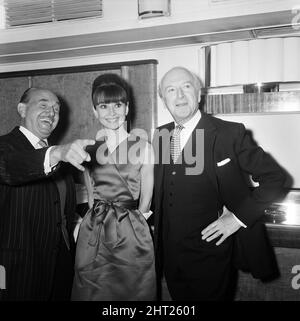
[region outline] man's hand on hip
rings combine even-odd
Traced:
[[[85,139],[79,139],[69,144],[53,146],[50,152],[50,162],[51,166],[61,161],[70,163],[78,169],[84,172],[84,168],[81,164],[85,161],[90,161],[91,159],[89,154],[85,150],[86,146],[95,144],[95,140]]]
[[[212,241],[213,240],[220,236],[222,236],[221,237],[215,245],[219,245],[231,235],[237,231],[241,226],[235,217],[233,213],[229,211],[225,206],[223,209],[223,214],[215,221],[209,225],[204,229],[201,231],[202,237],[202,239],[207,241],[208,242]]]

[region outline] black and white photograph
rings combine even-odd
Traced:
[[[0,306],[12,302],[27,303],[58,302],[71,310],[80,302],[90,302],[93,315],[105,320],[164,319],[199,319],[202,308],[216,309],[221,302],[237,306],[243,302],[300,301],[300,0],[0,0]]]

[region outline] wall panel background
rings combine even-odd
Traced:
[[[29,82],[28,77],[18,77],[14,78],[0,79],[0,135],[6,134],[16,126],[19,124],[20,120],[19,115],[17,111],[17,105],[23,92],[28,88]]]

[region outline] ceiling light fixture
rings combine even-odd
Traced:
[[[138,0],[138,15],[140,19],[141,19],[164,16],[170,16],[170,0]]]

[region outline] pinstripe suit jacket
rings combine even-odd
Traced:
[[[55,172],[46,177],[43,166],[46,149],[35,149],[17,127],[7,135],[0,137],[0,264],[6,268],[6,283],[5,298],[12,300],[45,300],[49,297],[52,286],[57,250],[62,239],[61,234],[61,218],[59,193],[54,180]],[[67,220],[67,228],[70,233],[76,203],[74,185],[71,176],[66,176],[66,192],[65,213]],[[59,169],[60,175],[62,175],[62,169]]]

